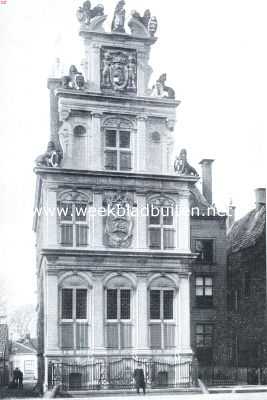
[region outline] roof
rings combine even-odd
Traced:
[[[208,207],[212,207],[211,206],[204,196],[197,187],[195,185],[191,187],[190,202],[191,208],[197,208],[202,211],[206,210]]]
[[[11,342],[11,354],[36,354],[37,350],[37,339],[30,339],[22,341],[17,341]]]
[[[228,252],[232,253],[240,251],[240,250],[254,246],[265,231],[266,223],[266,206],[262,204],[262,206],[251,211],[247,214],[241,219],[235,222],[232,226],[228,234]]]
[[[8,347],[8,328],[7,324],[0,324],[0,359],[4,357],[7,351]]]

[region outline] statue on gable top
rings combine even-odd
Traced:
[[[101,4],[99,4],[93,8],[91,8],[91,2],[88,0],[86,0],[83,4],[83,6],[78,8],[77,13],[77,18],[80,23],[84,23],[86,25],[90,25],[92,19],[96,17],[97,16],[103,16],[104,14],[104,6]]]
[[[68,89],[76,89],[80,90],[84,88],[85,84],[85,80],[83,74],[77,70],[76,66],[74,65],[72,65],[69,70],[69,75],[63,77],[62,80],[62,84],[63,88]]]
[[[120,0],[117,5],[114,12],[114,15],[111,27],[112,32],[118,32],[125,33],[125,27],[124,29],[125,21],[125,12],[126,14],[124,7],[126,3],[125,4],[125,0]]]
[[[156,82],[156,84],[152,87],[152,91],[151,95],[154,97],[169,98],[174,99],[175,97],[175,91],[170,87],[165,85],[166,79],[167,81],[167,76],[165,72],[164,74],[162,74]]]
[[[195,168],[190,165],[187,160],[187,153],[186,149],[181,149],[179,156],[176,157],[174,164],[174,168],[175,172],[179,175],[195,176],[199,176]]]
[[[55,168],[60,166],[60,163],[62,159],[62,152],[57,149],[55,144],[53,141],[49,141],[48,144],[47,149],[45,153],[37,157],[38,158],[34,161],[36,162],[36,166],[41,167],[51,167]]]

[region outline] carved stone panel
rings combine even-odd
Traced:
[[[105,46],[101,48],[101,61],[100,65],[101,83],[101,89],[108,89],[112,92],[127,93],[137,93],[137,54],[135,50],[117,48]]]

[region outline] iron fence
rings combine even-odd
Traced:
[[[131,389],[135,387],[134,375],[134,371],[138,366],[142,368],[144,372],[146,386],[150,388],[177,387],[188,387],[192,385],[194,374],[192,370],[192,363],[188,362],[180,363],[172,363],[167,361],[157,360],[140,360],[133,358],[122,358],[120,359],[107,359],[99,361],[93,361],[85,364],[69,363],[64,363],[50,362],[48,368],[48,384],[49,388],[61,384],[65,390],[91,390],[114,389]]]

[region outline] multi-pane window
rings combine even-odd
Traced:
[[[197,357],[200,363],[200,364],[209,366],[212,361],[213,355],[212,347],[213,349],[213,325],[211,324],[197,324],[196,327],[196,339]]]
[[[174,312],[174,291],[166,289],[151,289],[149,299],[150,300],[149,305],[150,331],[150,344],[151,348],[158,349],[170,348],[175,346],[175,335]]]
[[[107,289],[106,294],[106,344],[108,348],[122,349],[126,348],[130,348],[132,345],[132,336],[131,313],[131,290],[122,288],[120,289]]]
[[[198,254],[197,262],[203,264],[212,264],[214,261],[214,240],[212,239],[198,239],[196,240],[195,241],[195,251],[200,254]]]
[[[64,349],[79,349],[88,348],[88,293],[87,289],[81,288],[65,288],[61,290],[61,347]]]
[[[87,203],[61,202],[60,201],[58,209],[60,226],[60,242],[62,246],[77,247],[82,247],[88,245],[88,233],[87,210]]]
[[[149,245],[150,249],[160,250],[161,249],[175,249],[175,233],[173,212],[173,208],[171,207],[155,206],[151,205],[150,209],[149,218]]]
[[[211,307],[213,304],[213,281],[212,277],[204,276],[199,276],[197,277],[196,278],[196,306],[199,307]]]
[[[128,171],[132,169],[132,163],[131,140],[131,132],[127,130],[111,129],[106,129],[105,134],[105,169],[109,170]]]

